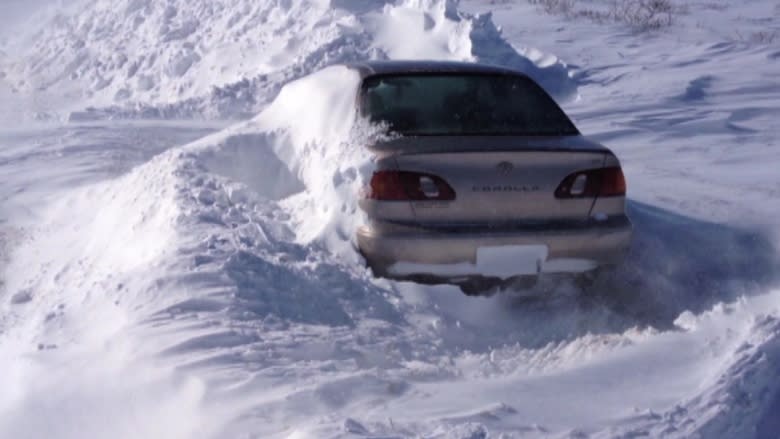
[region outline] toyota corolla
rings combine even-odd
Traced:
[[[361,115],[397,134],[367,147],[375,154],[377,167],[359,204],[369,220],[357,230],[357,245],[376,275],[432,283],[455,283],[468,293],[484,291],[506,283],[533,280],[543,273],[571,273],[585,279],[597,269],[619,264],[629,246],[633,229],[625,211],[626,182],[616,155],[606,147],[583,136],[557,104],[538,84],[522,73],[504,68],[470,63],[400,61],[359,63],[348,66],[360,72],[361,82],[357,104]]]

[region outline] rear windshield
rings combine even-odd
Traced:
[[[547,93],[531,80],[523,76],[492,74],[409,74],[385,75],[366,78],[363,82],[360,99],[361,113],[373,122],[385,122],[391,130],[406,135],[515,135],[530,136],[575,135],[579,132],[569,119]]]

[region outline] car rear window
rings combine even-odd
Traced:
[[[549,95],[532,80],[524,76],[505,74],[407,73],[369,77],[363,81],[360,98],[361,113],[373,122],[382,122],[388,124],[391,130],[406,135],[516,135],[529,136],[578,135],[577,129]]]

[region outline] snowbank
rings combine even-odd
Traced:
[[[690,408],[690,418],[714,419],[736,406],[729,403],[710,413],[712,401],[729,394],[744,377],[755,376],[757,410],[735,414],[764,422],[775,389],[769,387],[774,355],[774,316],[766,324],[744,325],[759,309],[776,316],[776,293],[734,309],[720,305],[700,318],[683,310],[712,306],[693,290],[681,289],[694,275],[668,270],[679,265],[716,272],[724,266],[683,251],[716,233],[736,255],[755,249],[737,233],[644,206],[632,206],[642,248],[619,277],[600,285],[607,297],[589,297],[569,283],[541,286],[545,301],[510,294],[491,298],[468,298],[451,286],[430,287],[372,279],[350,244],[352,222],[359,218],[353,200],[371,163],[360,143],[365,136],[379,135],[355,116],[351,106],[358,77],[343,67],[333,67],[286,85],[272,104],[254,119],[161,154],[123,176],[70,193],[43,216],[47,220],[14,252],[6,277],[2,348],[10,353],[8,391],[0,401],[8,416],[0,416],[0,435],[30,432],[41,435],[74,416],[79,425],[61,431],[101,436],[106,430],[99,418],[73,415],[65,401],[89,408],[100,395],[103,416],[120,418],[121,434],[164,434],[174,438],[213,433],[214,437],[252,432],[264,437],[333,437],[350,430],[366,435],[417,435],[465,437],[523,431],[541,437],[564,426],[585,426],[597,436],[663,429],[657,414],[678,402]],[[50,356],[67,364],[104,361],[63,385],[45,374]],[[708,420],[694,426],[672,412],[662,420],[686,432],[719,428]],[[43,407],[51,421],[34,430],[27,415],[35,407]],[[134,368],[138,358],[177,366],[179,370]],[[742,274],[761,279],[747,268],[723,274],[735,282]],[[596,392],[606,392],[601,406],[585,403]],[[125,402],[133,388],[144,396],[134,406]],[[45,362],[37,370],[24,357]],[[167,413],[166,422],[156,423],[156,413]],[[757,374],[742,373],[745,361]],[[692,389],[703,391],[701,399],[691,398]],[[666,359],[663,367],[652,368],[658,358]],[[639,411],[629,411],[625,401],[632,401]],[[517,396],[521,388],[535,398]],[[761,262],[772,255],[754,254]],[[670,254],[679,259],[667,266]]]
[[[357,116],[354,105],[359,81],[358,73],[343,66],[335,66],[285,85],[273,103],[256,117],[241,125],[182,148],[195,160],[202,163],[206,169],[231,181],[246,186],[254,196],[260,196],[280,202],[291,217],[294,227],[297,242],[306,243],[319,238],[328,240],[335,236],[346,253],[353,253],[348,244],[358,218],[357,195],[372,171],[370,156],[364,146],[371,137],[382,133]]]
[[[47,97],[49,108],[40,109],[38,113],[70,111],[72,120],[126,117],[161,118],[183,117],[246,118],[260,111],[285,83],[337,62],[392,58],[423,58],[476,61],[505,65],[528,72],[561,99],[577,91],[565,65],[561,61],[534,63],[507,43],[488,15],[475,16],[458,11],[458,2],[451,0],[386,2],[295,0],[285,2],[238,0],[176,0],[164,3],[142,0],[103,1],[82,3],[52,20],[42,20],[31,39],[30,49],[0,62],[0,71],[19,92]]]
[[[0,436],[125,437],[483,437],[766,436],[776,430],[779,309],[776,248],[766,234],[686,216],[655,205],[629,203],[638,238],[621,272],[598,280],[594,294],[586,294],[568,281],[558,281],[490,298],[468,298],[451,286],[426,286],[372,278],[350,244],[353,221],[360,219],[354,197],[371,165],[361,145],[379,133],[364,125],[351,111],[357,77],[340,66],[305,75],[330,61],[394,56],[484,59],[531,70],[564,93],[572,83],[558,59],[507,44],[489,17],[461,13],[456,2],[252,2],[136,2],[98,3],[95,9],[62,18],[43,34],[29,61],[7,70],[16,87],[24,73],[53,91],[72,80],[57,76],[74,59],[76,92],[97,105],[113,105],[118,91],[130,115],[140,107],[155,115],[233,115],[265,109],[252,119],[152,157],[143,153],[132,171],[121,165],[97,184],[94,162],[112,166],[114,154],[140,141],[142,128],[110,140],[90,130],[4,141],[0,163],[4,200],[30,188],[31,166],[64,167],[72,177],[34,188],[55,200],[0,258],[0,389]],[[719,161],[724,155],[707,153],[715,142],[699,133],[733,130],[719,119],[686,129],[677,112],[661,113],[689,82],[672,77],[674,93],[616,90],[625,101],[654,101],[604,113],[603,103],[581,102],[609,136],[624,138],[634,131],[614,128],[606,114],[648,112],[639,124],[676,139],[698,139],[696,154],[678,163],[683,150],[669,149],[670,169],[684,175],[704,158]],[[668,183],[661,170],[638,172],[637,161],[657,162],[659,142],[650,142],[627,171],[632,190]],[[145,59],[131,77],[106,54],[121,54],[122,43]],[[743,128],[734,135],[752,150],[771,150],[771,135],[751,137]],[[645,48],[621,34],[595,42],[611,51],[618,42],[637,53]],[[591,72],[591,80],[619,83],[624,65]],[[760,124],[742,107],[727,122],[755,130]],[[769,192],[735,184],[733,197],[751,196],[766,204]],[[734,91],[753,106],[770,88]],[[423,42],[424,53],[409,50],[414,39],[392,38],[395,27]],[[741,60],[767,59],[763,51],[729,54]],[[717,95],[717,81],[702,89],[705,99]],[[683,204],[692,187],[679,184]],[[713,205],[703,198],[699,208],[708,213]],[[686,69],[675,51],[673,68]],[[50,170],[37,175],[40,180],[57,175]],[[91,82],[106,78],[101,91]]]

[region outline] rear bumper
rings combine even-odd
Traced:
[[[417,275],[433,275],[444,278],[470,274],[481,275],[485,264],[477,255],[484,255],[484,249],[516,248],[520,250],[527,249],[539,255],[537,266],[530,269],[536,274],[541,272],[584,271],[600,266],[617,264],[622,260],[630,245],[632,229],[629,219],[625,216],[611,218],[607,221],[591,221],[573,224],[544,227],[537,226],[490,232],[469,230],[442,231],[419,228],[404,231],[380,232],[368,227],[361,227],[356,234],[359,249],[376,275],[388,277],[407,277]],[[518,255],[516,275],[531,274],[524,259],[528,254],[527,250],[524,255]],[[512,266],[512,252],[497,253],[503,261],[496,261],[495,256],[487,263],[491,265],[498,263]],[[491,276],[508,277],[502,274],[487,267],[487,273]],[[545,251],[539,252],[535,249],[546,247]]]

